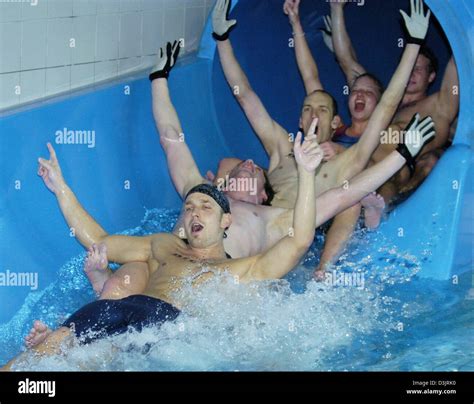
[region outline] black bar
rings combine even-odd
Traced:
[[[135,372],[15,372],[11,373],[0,373],[0,404],[7,404],[21,402],[104,402],[129,400],[138,401],[155,397],[151,402],[161,403],[170,401],[164,398],[197,400],[216,398],[220,401],[257,399],[263,401],[268,399],[283,400],[291,402],[333,402],[339,399],[349,403],[363,399],[367,402],[389,403],[424,402],[432,403],[445,402],[474,402],[474,380],[473,373],[461,372],[406,372],[362,373],[322,372],[266,373],[260,372],[208,373],[191,372],[185,373],[151,372],[147,373]],[[55,381],[54,397],[48,397],[46,390],[42,393],[19,393],[20,382],[31,384],[31,381]],[[419,390],[420,394],[408,394],[406,390]],[[433,390],[444,392],[434,394]]]

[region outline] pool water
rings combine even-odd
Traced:
[[[244,285],[235,283],[234,278],[226,274],[217,276],[197,289],[186,287],[180,292],[189,303],[181,315],[171,323],[101,340],[86,347],[82,346],[65,349],[61,355],[45,358],[29,355],[14,369],[21,370],[248,370],[330,370],[334,371],[355,370],[474,370],[474,309],[474,301],[464,298],[471,286],[471,274],[449,281],[436,281],[418,277],[417,273],[426,257],[414,257],[400,250],[376,232],[366,234],[364,230],[359,230],[339,263],[330,282],[316,283],[311,279],[324,238],[319,232],[311,248],[300,265],[284,279]],[[42,291],[32,291],[19,311],[9,322],[0,325],[0,363],[5,362],[22,349],[23,340],[34,319],[41,319],[54,328],[70,314],[96,297],[83,273],[83,253],[58,268],[57,280]],[[171,230],[179,214],[175,210],[154,209],[147,210],[140,226],[122,234],[141,235]],[[374,245],[386,246],[374,251]]]

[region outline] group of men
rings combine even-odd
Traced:
[[[212,16],[213,34],[225,76],[231,88],[239,87],[236,98],[269,156],[269,168],[258,167],[252,160],[223,159],[216,174],[202,176],[185,141],[179,119],[170,97],[168,86],[169,75],[177,60],[180,48],[178,40],[159,50],[157,63],[150,74],[154,117],[173,183],[183,200],[182,213],[172,235],[164,233],[141,237],[110,235],[86,212],[64,180],[54,149],[49,143],[50,160],[39,158],[39,174],[50,191],[54,193],[69,227],[74,228],[77,239],[89,251],[84,268],[99,299],[79,309],[55,331],[36,320],[26,340],[27,346],[40,354],[56,354],[64,344],[87,343],[103,337],[174,320],[185,306],[177,293],[185,281],[191,279],[194,287],[220,272],[227,272],[243,283],[283,277],[296,266],[313,242],[315,229],[334,217],[315,277],[323,280],[326,267],[337,259],[352,231],[364,204],[366,225],[375,228],[385,203],[411,185],[415,186],[427,172],[423,161],[445,144],[453,111],[448,88],[457,79],[453,60],[449,62],[440,92],[428,97],[425,89],[434,78],[429,58],[420,53],[429,25],[430,12],[425,14],[422,0],[411,0],[411,16],[402,12],[408,38],[401,60],[386,90],[358,63],[344,25],[342,3],[331,3],[333,47],[352,91],[349,100],[352,122],[342,127],[334,98],[324,90],[319,78],[317,66],[306,42],[299,18],[299,0],[285,0],[284,9],[292,24],[297,60],[307,93],[303,103],[299,124],[300,130],[295,139],[269,115],[257,94],[253,90],[233,51],[229,35],[237,21],[228,19],[230,0],[217,0]],[[418,141],[406,141],[407,137],[396,144],[381,145],[380,136],[390,125],[416,137]],[[256,188],[221,186],[230,180],[240,184],[256,183]],[[123,264],[115,273],[108,268],[108,261]],[[7,371],[20,358],[16,357],[3,368]],[[381,197],[372,193],[380,188]]]

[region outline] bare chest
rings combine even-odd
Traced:
[[[233,221],[231,226],[227,231],[228,236],[224,241],[224,246],[228,254],[233,258],[237,258],[248,257],[260,253],[263,249],[265,245],[266,235],[266,222],[261,211],[264,207],[243,203],[237,203],[232,205],[232,215]]]

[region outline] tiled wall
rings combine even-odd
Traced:
[[[158,47],[166,41],[178,38],[185,38],[184,54],[197,49],[206,18],[215,0],[0,0],[0,109],[11,107],[102,81],[138,70],[149,68],[154,62]]]

